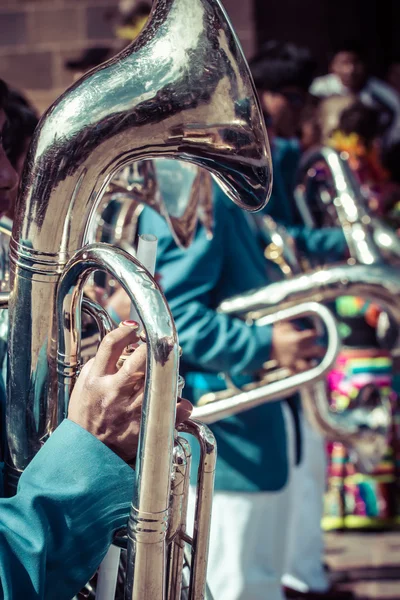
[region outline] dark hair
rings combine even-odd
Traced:
[[[277,92],[282,88],[290,86],[297,87],[307,92],[314,75],[316,64],[307,48],[300,47],[292,43],[286,43],[274,41],[270,41],[263,45],[257,54],[250,62],[250,66],[257,89]]]
[[[332,61],[338,53],[344,52],[353,54],[360,60],[365,64],[366,58],[366,50],[362,43],[354,40],[347,40],[339,42],[334,45],[330,54],[330,60]]]
[[[26,141],[31,138],[38,123],[39,119],[35,111],[26,98],[19,92],[15,90],[9,90],[4,107],[7,118],[7,122],[4,134],[4,147],[11,163],[14,167],[25,148]]]
[[[379,115],[378,111],[370,107],[366,106],[360,101],[357,101],[342,112],[340,116],[338,128],[346,134],[356,133],[367,143],[371,142],[380,134],[379,121]]]
[[[4,109],[7,102],[8,94],[9,94],[8,87],[4,80],[0,79],[0,109]]]

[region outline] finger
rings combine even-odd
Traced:
[[[193,408],[192,404],[187,400],[183,398],[178,398],[178,401],[176,415],[176,424],[182,423],[183,422],[189,419],[192,412]]]
[[[123,321],[119,327],[105,336],[102,341],[96,354],[92,368],[92,375],[100,377],[106,375],[117,373],[117,362],[125,347],[138,341],[138,335],[139,324],[134,321]]]
[[[135,349],[126,359],[117,374],[116,377],[120,385],[139,382],[139,381],[144,382],[146,370],[147,352],[147,344],[142,344]]]

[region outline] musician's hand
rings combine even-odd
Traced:
[[[284,367],[289,369],[293,372],[298,372],[306,370],[311,367],[310,360],[321,357],[325,354],[325,349],[317,344],[317,334],[315,330],[308,329],[306,330],[298,330],[291,322],[282,322],[273,326],[272,353],[270,358],[277,361],[280,367]]]
[[[123,324],[104,338],[95,357],[84,366],[74,388],[69,405],[68,418],[80,425],[104,443],[124,460],[131,463],[137,451],[146,367],[146,345],[139,346],[127,357],[119,371],[116,365],[125,348],[138,342],[137,327]],[[191,404],[183,400],[178,403],[177,420],[184,421],[190,416]]]

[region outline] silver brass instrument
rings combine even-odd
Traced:
[[[287,311],[293,310],[292,319],[303,302],[328,302],[345,295],[360,296],[378,303],[400,324],[400,282],[397,269],[392,265],[340,265],[295,276],[222,302],[219,308],[224,314],[249,317],[257,324],[269,317],[271,322],[281,315],[288,319]],[[329,437],[334,437],[336,441],[342,441],[355,449],[364,468],[368,469],[380,459],[391,421],[390,407],[378,402],[376,409],[370,404],[371,398],[360,398],[360,402],[367,401],[367,411],[355,411],[348,422],[337,420],[328,409],[325,401],[316,395],[307,406],[307,412],[318,429]],[[209,423],[259,405],[267,400],[272,400],[290,395],[295,390],[290,382],[297,375],[263,386],[262,380],[253,390],[243,393],[230,389],[230,396],[194,409],[194,416]],[[302,384],[311,385],[313,381],[304,380]],[[336,321],[332,315],[332,326]]]
[[[329,147],[321,147],[307,152],[302,159],[298,175],[298,183],[295,190],[295,199],[301,217],[305,225],[314,228],[321,225],[342,227],[352,259],[360,264],[369,264],[381,262],[389,262],[393,264],[398,264],[400,259],[400,241],[395,231],[387,225],[378,217],[373,215],[367,206],[367,202],[361,186],[351,168],[348,161],[348,155],[344,152],[340,153]],[[318,182],[318,163],[322,163],[328,174],[328,182]],[[323,222],[318,224],[316,218],[317,213],[323,215]]]
[[[125,288],[143,323],[147,335],[148,358],[142,422],[136,468],[136,484],[128,526],[128,570],[125,598],[155,600],[180,597],[179,565],[182,557],[184,503],[171,499],[171,481],[180,464],[189,461],[183,442],[174,440],[179,354],[176,330],[168,305],[156,282],[135,259],[122,250],[100,244],[90,244],[91,220],[112,177],[126,165],[142,160],[162,156],[189,161],[210,171],[237,204],[252,211],[266,205],[271,181],[271,165],[264,123],[248,67],[225,13],[217,0],[156,0],[148,24],[136,41],[121,53],[84,76],[54,103],[39,123],[25,165],[10,244],[11,288],[9,303],[8,377],[6,489],[13,494],[19,475],[65,415],[69,396],[79,371],[80,329],[80,308],[83,285],[93,270],[106,270]],[[205,598],[205,581],[215,445],[207,429],[193,421],[187,426],[192,434],[196,429],[203,449],[203,470],[198,477],[202,486],[197,501],[189,598]],[[177,495],[186,484],[177,482]]]
[[[367,385],[361,389],[358,396],[352,403],[352,407],[345,411],[338,412],[331,409],[327,392],[327,387],[325,381],[320,381],[312,385],[306,385],[301,388],[300,393],[306,416],[315,429],[332,441],[341,441],[352,452],[360,470],[368,472],[380,461],[386,449],[391,426],[391,414],[390,407],[385,399],[373,385]],[[263,218],[264,237],[270,237],[271,241],[267,258],[277,263],[286,277],[306,273],[310,268],[293,249],[296,244],[283,226],[275,224],[271,217]],[[314,324],[318,332],[319,324],[317,320]]]

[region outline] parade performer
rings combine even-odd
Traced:
[[[143,386],[139,386],[133,395],[130,383],[133,373],[145,371],[145,348],[133,353],[117,373],[116,363],[124,348],[138,340],[137,324],[127,323],[108,335],[101,345],[96,358],[85,366],[72,394],[68,416],[44,445],[21,476],[17,493],[14,497],[0,500],[0,597],[6,600],[28,598],[70,600],[94,573],[105,554],[115,532],[126,524],[133,492],[133,472],[127,462],[133,459],[137,449]],[[4,214],[9,208],[18,178],[1,143],[0,145],[0,213]],[[0,80],[0,123],[1,141],[8,145],[6,116],[8,93],[6,85]],[[0,381],[2,417],[6,400],[4,386]],[[1,439],[3,449],[5,444],[4,420],[2,418]],[[190,413],[184,410],[183,419]]]

